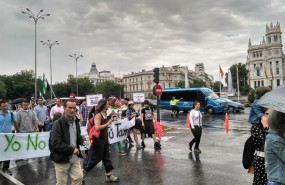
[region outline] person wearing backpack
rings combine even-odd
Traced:
[[[16,129],[19,133],[19,129],[15,121],[15,117],[13,113],[14,112],[8,111],[8,104],[6,101],[2,100],[0,102],[0,133],[12,133],[12,126],[15,126]],[[6,173],[10,175],[12,175],[12,173],[9,169],[10,162],[9,160],[7,161],[3,161],[3,167],[2,172]],[[1,165],[1,161],[0,163]]]
[[[268,185],[284,185],[285,183],[285,123],[285,113],[273,110],[272,111],[268,116],[269,133],[266,137],[265,146],[265,166],[267,174],[268,181]]]
[[[267,183],[267,175],[265,170],[265,166],[264,149],[266,136],[268,133],[268,129],[267,116],[271,111],[271,109],[265,108],[263,108],[263,116],[261,116],[260,122],[257,124],[252,125],[251,130],[251,134],[254,146],[255,151],[254,154],[253,162],[252,164],[254,168],[254,172],[253,185],[266,185]]]

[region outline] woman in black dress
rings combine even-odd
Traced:
[[[264,108],[263,111],[263,115],[261,118],[260,123],[251,126],[251,133],[253,141],[255,148],[255,153],[253,162],[254,170],[254,174],[253,185],[266,185],[267,183],[267,175],[265,169],[264,149],[265,143],[265,139],[268,132],[268,129],[267,116],[271,111],[271,109]]]

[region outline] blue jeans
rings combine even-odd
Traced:
[[[268,180],[267,185],[284,185],[282,183],[276,182],[272,182]]]

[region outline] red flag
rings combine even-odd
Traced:
[[[219,64],[219,72],[223,80],[224,73],[221,67],[220,66]]]

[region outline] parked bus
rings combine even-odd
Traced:
[[[228,110],[228,103],[225,101],[219,98],[211,89],[207,88],[164,88],[161,97],[160,104],[160,108],[162,109],[171,110],[170,105],[170,101],[174,95],[176,99],[184,98],[177,103],[178,111],[182,110],[182,111],[186,112],[192,109],[194,101],[196,100],[200,102],[201,106],[200,110],[201,112],[205,112],[209,114],[218,113],[224,112]]]

